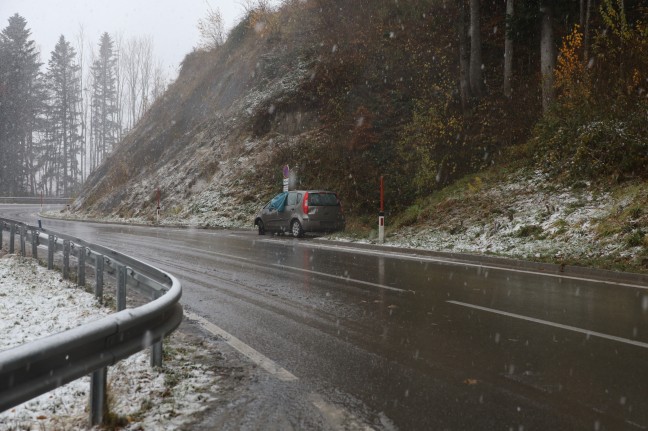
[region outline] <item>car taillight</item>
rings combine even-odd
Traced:
[[[305,192],[302,204],[303,215],[307,215],[309,210],[308,202],[308,198],[309,196],[308,192]]]

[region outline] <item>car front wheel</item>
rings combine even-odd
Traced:
[[[297,220],[293,220],[291,226],[291,230],[292,234],[295,238],[299,238],[303,236],[304,232],[301,223]]]
[[[257,223],[258,230],[258,234],[261,235],[265,235],[265,228],[263,223],[260,219]]]

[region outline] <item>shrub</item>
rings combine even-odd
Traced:
[[[626,239],[626,245],[629,247],[633,247],[642,246],[644,243],[645,235],[643,231],[639,230],[635,230],[634,232],[629,235]]]
[[[539,238],[544,232],[541,226],[537,225],[524,225],[516,232],[516,236],[521,238],[530,237]]]
[[[582,58],[581,44],[582,38],[577,26],[565,39],[560,52],[556,76],[556,84],[559,95],[556,105],[537,124],[534,131],[535,157],[542,166],[555,173],[577,179],[599,179],[604,176],[620,179],[633,176],[648,177],[648,139],[645,135],[645,126],[648,121],[648,104],[642,84],[648,76],[648,27],[638,20],[633,26],[627,22],[625,15],[614,6],[611,0],[604,0],[600,11],[609,30],[597,35],[592,59],[585,68],[586,59]]]

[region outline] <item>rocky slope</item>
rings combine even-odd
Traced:
[[[226,45],[214,51],[190,53],[184,60],[179,78],[130,133],[114,152],[91,176],[73,206],[75,211],[86,216],[103,216],[150,221],[155,219],[159,189],[162,211],[166,216],[207,225],[233,225],[242,223],[254,210],[260,201],[273,192],[271,184],[255,183],[254,178],[259,169],[266,166],[275,145],[288,145],[301,133],[311,131],[317,123],[313,116],[285,102],[295,96],[300,85],[309,79],[312,67],[280,45],[268,43],[242,23],[240,30],[245,34],[238,39],[231,37]]]

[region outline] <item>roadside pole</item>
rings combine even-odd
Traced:
[[[289,184],[290,170],[288,165],[285,165],[282,170],[283,176],[283,192],[288,192],[289,190]]]
[[[380,244],[384,243],[384,224],[385,226],[384,219],[384,186],[383,175],[380,178],[380,210],[379,215],[378,238]]]
[[[160,212],[161,207],[160,206],[160,190],[158,186],[157,191],[157,199],[156,218],[156,224],[159,224]]]

